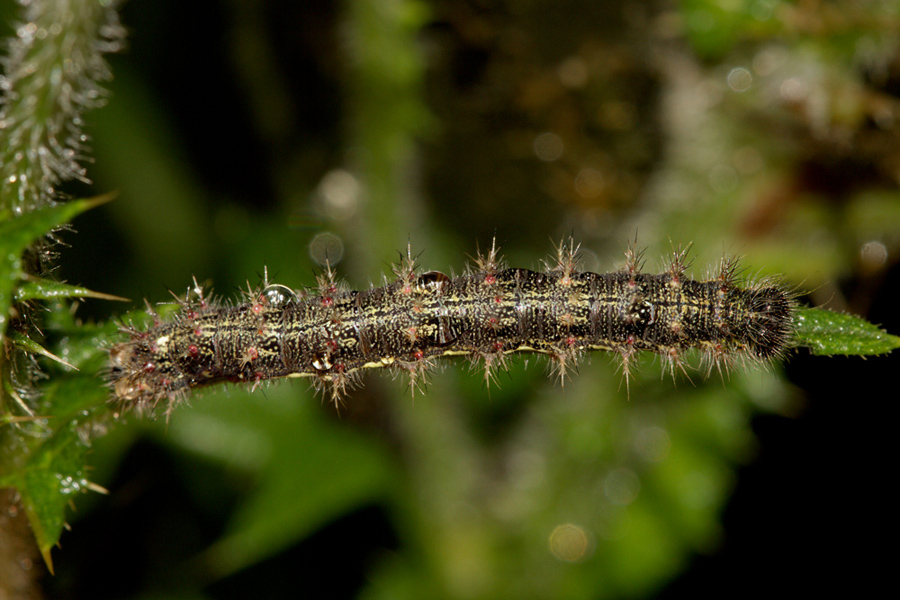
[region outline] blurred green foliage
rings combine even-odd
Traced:
[[[291,288],[311,285],[326,256],[357,288],[375,282],[408,243],[426,266],[460,272],[466,256],[496,237],[513,266],[533,267],[566,234],[583,243],[585,269],[609,271],[635,236],[654,270],[680,245],[692,243],[697,277],[728,253],[741,253],[750,279],[780,275],[815,302],[866,315],[876,286],[896,262],[900,243],[900,101],[900,11],[893,2],[686,1],[667,9],[636,2],[364,2],[304,8],[277,3],[204,2],[193,7],[133,0],[123,8],[132,50],[114,58],[111,104],[90,115],[95,188],[120,192],[118,200],[78,218],[60,263],[61,276],[102,292],[162,303],[196,277],[213,280],[225,299],[258,280],[263,269]],[[627,392],[612,360],[595,355],[561,388],[539,358],[520,358],[497,388],[484,389],[481,374],[456,364],[434,374],[426,395],[412,400],[403,382],[371,374],[338,415],[300,384],[283,383],[257,391],[218,388],[197,396],[165,422],[112,417],[99,381],[104,347],[117,337],[109,306],[92,299],[76,313],[51,302],[44,329],[46,348],[80,370],[51,365],[32,419],[4,404],[3,447],[0,484],[17,486],[32,517],[40,548],[47,555],[68,518],[75,531],[63,535],[57,577],[47,584],[70,595],[230,597],[247,585],[256,597],[295,591],[368,543],[358,574],[334,583],[334,594],[367,598],[646,597],[722,542],[721,514],[741,467],[757,450],[750,420],[759,413],[793,414],[801,399],[777,369],[731,372],[726,383],[696,371],[673,382],[648,358]],[[120,572],[120,588],[102,587],[68,542]],[[337,530],[334,525],[373,505],[389,524],[389,535],[367,521]],[[93,514],[140,507],[107,539]],[[276,561],[306,540],[313,545],[313,566]],[[163,473],[146,469],[147,443],[172,459]],[[4,255],[19,279],[21,247],[4,233]],[[4,220],[26,244],[47,230]],[[31,283],[20,288],[18,300],[61,295]],[[75,514],[65,511],[70,498],[95,482],[113,495],[78,494]],[[87,204],[71,203],[50,211],[64,221]],[[253,569],[273,561],[286,573],[261,575]],[[121,544],[146,547],[147,559],[122,551]],[[12,305],[12,282],[0,295]],[[149,318],[136,311],[125,322]]]

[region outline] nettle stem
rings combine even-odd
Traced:
[[[0,140],[0,208],[20,214],[56,201],[56,187],[60,182],[72,179],[86,180],[85,168],[80,164],[87,152],[82,116],[86,110],[100,106],[106,98],[101,83],[112,78],[102,54],[120,49],[125,34],[115,9],[118,2],[113,0],[44,0],[28,2],[22,0],[22,20],[16,28],[16,36],[10,40],[7,55],[3,61],[4,73],[0,80]]]

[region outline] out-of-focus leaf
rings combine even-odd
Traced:
[[[884,354],[900,347],[900,337],[889,334],[876,326],[856,316],[813,308],[802,308],[797,311],[795,319],[796,327],[795,334],[798,345],[810,348],[814,355],[858,355],[862,356]]]
[[[774,17],[774,13],[783,2],[724,2],[720,0],[686,0],[680,4],[680,11],[685,24],[685,32],[697,53],[706,58],[718,58],[727,52],[737,43],[747,38],[764,35],[780,28],[778,19]]]
[[[886,190],[868,190],[859,194],[853,203],[847,206],[846,215],[846,224],[862,245],[870,241],[882,242],[888,249],[894,247],[898,241],[898,234],[896,224],[900,222],[900,191],[893,189]]]
[[[297,398],[298,387],[282,384],[262,392],[250,393],[234,390],[195,402],[192,411],[179,411],[166,428],[166,438],[191,451],[249,473],[258,483],[237,512],[227,534],[204,555],[209,567],[219,576],[224,576],[268,557],[363,503],[387,497],[392,473],[389,459],[378,444],[327,419],[322,411],[307,398]]]

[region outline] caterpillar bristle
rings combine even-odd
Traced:
[[[476,351],[471,356],[472,371],[481,371],[483,375],[483,383],[486,388],[495,387],[499,387],[499,381],[497,376],[500,371],[508,371],[508,355],[503,351],[502,344],[497,344],[492,349],[485,351]]]
[[[559,275],[561,284],[566,285],[570,282],[573,275],[578,273],[578,269],[580,244],[576,244],[573,238],[568,238],[560,241],[556,248],[555,253],[549,260],[544,262],[545,268],[549,274]]]
[[[473,260],[474,266],[474,271],[482,273],[486,275],[493,275],[500,271],[505,267],[504,262],[499,252],[496,237],[493,237],[490,250],[485,254],[478,250]]]
[[[669,263],[668,271],[671,277],[670,285],[679,285],[692,261],[688,260],[688,254],[692,245],[689,244],[682,248],[680,247],[674,250],[671,260]]]
[[[645,251],[637,249],[635,241],[627,247],[625,254],[625,263],[623,269],[624,272],[631,276],[640,274],[643,270],[645,260],[644,255]]]

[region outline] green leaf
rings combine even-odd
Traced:
[[[57,543],[65,524],[65,514],[73,494],[91,489],[101,489],[89,482],[85,476],[85,458],[89,445],[89,427],[99,415],[106,411],[107,391],[97,384],[96,377],[80,373],[68,378],[57,378],[46,388],[42,403],[47,416],[39,419],[53,430],[48,437],[42,439],[27,453],[19,456],[17,468],[0,483],[17,487],[41,552],[52,572],[50,551]]]
[[[809,347],[814,355],[858,355],[862,356],[884,354],[900,347],[900,337],[889,334],[876,326],[856,316],[814,308],[799,308],[795,318],[796,329],[795,334],[798,346]]]
[[[17,288],[14,293],[14,300],[18,302],[32,300],[48,300],[60,298],[91,298],[118,301],[127,301],[128,299],[91,290],[80,286],[76,286],[45,279],[30,277]]]
[[[106,359],[106,349],[116,334],[117,324],[110,322],[101,325],[78,323],[65,303],[51,304],[47,324],[42,329],[49,339],[59,338],[59,342],[46,348],[18,332],[10,332],[10,343],[27,352],[47,355],[66,366],[48,365],[49,381],[40,389],[41,395],[34,410],[37,416],[9,417],[0,437],[5,447],[0,450],[0,486],[17,488],[40,550],[48,566],[52,570],[50,551],[58,541],[66,522],[66,510],[71,507],[72,497],[80,491],[101,489],[86,479],[86,456],[97,420],[107,413],[109,392],[97,375]]]
[[[21,258],[25,249],[60,225],[65,224],[79,214],[112,199],[110,194],[93,198],[76,200],[40,209],[0,222],[0,345],[3,342],[11,308],[15,295],[14,291],[24,275]]]
[[[51,307],[43,329],[45,333],[59,339],[51,348],[59,356],[78,369],[87,373],[96,373],[104,368],[108,358],[108,350],[116,341],[121,341],[118,321],[109,321],[101,323],[79,322],[72,311],[62,309],[65,305],[61,302],[57,307]]]
[[[77,368],[51,352],[38,343],[27,336],[19,332],[11,332],[10,339],[15,346],[29,353],[42,355],[63,365],[72,369],[77,370]]]

